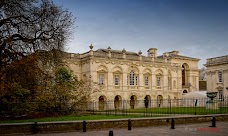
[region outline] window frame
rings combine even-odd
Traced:
[[[218,71],[218,83],[222,83],[223,81],[223,75],[222,71]]]
[[[105,85],[105,73],[100,73],[98,74],[98,78],[99,80],[98,80],[99,85]],[[102,80],[102,79],[104,79]],[[103,78],[102,78],[103,77]],[[103,81],[103,82],[102,82]]]
[[[120,86],[120,75],[118,74],[114,74],[114,85],[116,86]],[[116,78],[117,77],[119,78]],[[116,79],[117,79],[117,80],[116,81]],[[117,84],[116,85],[116,83],[117,83]]]
[[[161,87],[161,75],[156,75],[156,85],[157,87]]]

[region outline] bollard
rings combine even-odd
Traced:
[[[128,130],[131,130],[131,120],[129,118],[128,123]]]
[[[216,127],[216,118],[214,116],[211,121],[212,121],[212,126],[209,127]]]
[[[37,129],[38,125],[36,121],[33,125],[32,123],[32,132],[33,134],[37,134],[38,132],[38,127]]]
[[[109,131],[109,136],[113,136],[113,131]]]
[[[86,121],[83,121],[83,132],[86,132]]]
[[[174,127],[175,124],[175,122],[174,118],[172,118],[171,123],[171,128],[169,129],[175,129],[175,125]]]

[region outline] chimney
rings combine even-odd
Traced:
[[[151,48],[147,51],[148,53],[148,57],[157,58],[157,48]]]

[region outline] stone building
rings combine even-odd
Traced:
[[[186,93],[199,90],[199,80],[198,63],[199,59],[195,58],[188,57],[180,55],[178,51],[165,52],[160,56],[157,55],[157,48],[149,48],[147,56],[143,56],[141,50],[138,53],[126,51],[125,49],[121,50],[112,50],[110,47],[106,49],[99,49],[95,51],[93,50],[93,46],[91,43],[89,51],[81,54],[69,53],[68,52],[65,58],[65,61],[69,67],[73,71],[75,75],[82,79],[90,79],[92,85],[94,90],[97,90],[92,95],[91,101],[98,101],[101,103],[105,101],[114,101],[116,107],[124,100],[130,100],[129,104],[134,108],[136,100],[146,100],[157,99],[159,106],[162,105],[162,100],[170,98],[171,99],[177,99],[182,98],[183,93]]]
[[[208,92],[218,92],[217,94],[217,98],[221,99],[221,100],[225,97],[223,96],[228,96],[228,54],[227,56],[223,56],[212,58],[207,59],[207,61],[205,65],[206,66],[206,70],[207,78],[206,77],[207,83],[207,88]]]

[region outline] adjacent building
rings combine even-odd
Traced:
[[[151,48],[147,50],[148,56],[143,56],[141,50],[138,53],[126,51],[125,49],[119,50],[112,50],[109,46],[107,49],[103,49],[93,50],[93,45],[90,45],[90,51],[81,54],[73,53],[66,53],[65,57],[65,61],[69,67],[73,71],[76,76],[83,80],[90,79],[92,87],[95,93],[92,94],[91,101],[99,101],[99,108],[102,109],[102,103],[105,101],[114,101],[115,105],[114,106],[118,108],[122,100],[130,100],[129,105],[134,108],[136,100],[147,100],[156,99],[159,106],[162,106],[163,99],[177,99],[181,98],[186,93],[199,90],[199,80],[198,63],[199,59],[180,55],[178,51],[165,52],[160,56],[157,55],[157,48]]]
[[[228,96],[228,54],[227,56],[223,56],[212,58],[207,59],[207,61],[205,65],[206,67],[206,73],[207,79],[206,77],[207,83],[207,88],[208,92],[218,92],[217,94],[217,98],[220,98],[218,99],[223,100],[224,96]]]

